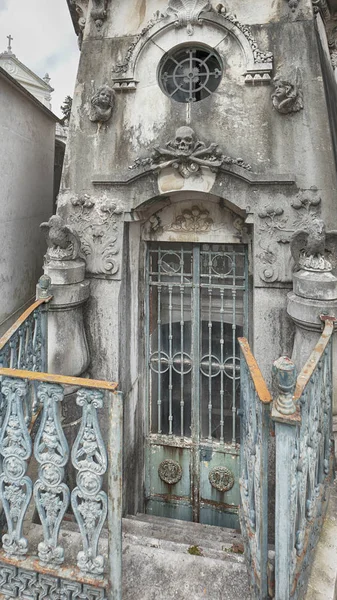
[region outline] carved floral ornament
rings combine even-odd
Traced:
[[[291,201],[290,205],[292,210],[290,214],[283,209],[279,204],[265,206],[258,214],[261,221],[258,230],[258,245],[262,251],[256,254],[259,264],[258,270],[261,279],[267,283],[282,282],[288,282],[292,281],[289,246],[297,232],[303,234],[299,239],[301,248],[299,252],[294,248],[293,258],[298,267],[303,268],[307,267],[311,268],[315,266],[321,270],[326,270],[327,264],[320,260],[311,261],[305,241],[309,233],[317,237],[317,232],[321,199],[318,189],[313,185],[310,189],[300,191]],[[329,237],[329,250],[327,254],[331,257],[330,242]],[[300,251],[302,253],[302,263],[299,262]]]
[[[167,8],[164,12],[158,10],[129,46],[123,59],[112,67],[112,74],[117,75],[129,74],[131,78],[135,60],[136,48],[153,28],[159,24],[165,25],[172,16],[175,18],[175,26],[179,28],[186,27],[187,35],[192,36],[196,26],[202,26],[205,13],[207,13],[209,20],[220,20],[222,24],[233,32],[241,41],[247,55],[247,71],[245,75],[245,83],[269,83],[271,79],[273,56],[271,52],[261,51],[249,27],[241,23],[233,13],[222,3],[218,4],[214,7],[208,0],[169,0]],[[125,86],[120,85],[121,79],[116,79],[116,85],[117,89],[131,89]],[[135,84],[131,87],[135,90]]]
[[[73,195],[71,199],[72,210],[68,220],[71,227],[78,235],[80,242],[80,256],[86,260],[86,272],[93,276],[97,276],[103,275],[107,277],[111,277],[116,276],[119,270],[119,261],[118,232],[122,222],[121,217],[124,209],[104,194],[99,198],[94,198],[87,194],[81,195]]]
[[[235,159],[225,155],[218,149],[218,145],[214,143],[207,145],[197,138],[195,131],[191,127],[183,126],[176,130],[174,139],[166,143],[165,147],[154,147],[151,155],[147,158],[139,158],[128,168],[135,169],[147,167],[153,171],[160,171],[165,168],[170,167],[174,168],[185,179],[195,175],[201,174],[201,168],[206,167],[215,172],[225,169],[227,165],[234,165],[250,171],[252,167],[240,158]]]

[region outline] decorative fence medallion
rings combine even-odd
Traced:
[[[159,476],[162,481],[170,485],[177,484],[175,483],[179,482],[182,476],[182,469],[179,463],[170,459],[165,459],[167,460],[162,461],[159,466],[158,471]]]
[[[230,490],[234,485],[234,480],[235,482],[234,476],[231,470],[226,467],[215,467],[210,471],[209,476],[209,480],[212,486],[216,489],[221,492],[226,492]]]

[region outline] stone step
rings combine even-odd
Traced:
[[[194,556],[179,551],[141,546],[134,543],[126,543],[123,552],[124,561],[123,586],[123,600],[171,600],[251,600],[247,572],[244,564],[240,562],[217,560],[202,556]]]
[[[192,543],[196,541],[184,543],[184,537],[182,537],[180,542],[171,540],[157,538],[153,536],[148,537],[139,535],[134,535],[127,533],[123,533],[123,544],[130,544],[148,548],[158,548],[162,550],[166,550],[172,552],[192,555],[205,557],[216,560],[244,563],[244,555],[240,552],[236,552],[237,547],[232,544],[222,545],[215,548],[211,548],[200,541],[197,540],[198,543]]]
[[[138,514],[135,516],[129,516],[123,520],[123,531],[125,535],[133,536],[148,540],[155,539],[158,547],[163,547],[164,541],[175,543],[183,543],[184,547],[190,547],[194,546],[202,548],[204,550],[213,550],[220,553],[227,552],[236,551],[242,548],[242,538],[239,532],[233,529],[223,528],[177,520]]]
[[[251,600],[248,578],[243,555],[232,552],[231,547],[242,540],[240,534],[234,530],[145,515],[138,515],[123,519],[123,600],[206,600]],[[69,570],[76,565],[77,552],[83,547],[77,524],[70,521],[63,524],[60,534],[60,543],[66,549],[66,562],[64,566]],[[36,549],[43,536],[41,525],[34,524],[30,527],[28,535],[30,547]],[[103,530],[100,543],[100,551],[105,557],[107,563],[108,546],[107,531]],[[27,566],[23,560],[23,567],[30,570],[35,563],[31,560]]]

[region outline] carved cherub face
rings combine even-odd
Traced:
[[[284,81],[280,79],[274,79],[274,90],[273,97],[277,97],[278,100],[281,101],[289,96],[292,86],[287,82]]]
[[[103,86],[99,88],[97,92],[93,98],[92,103],[97,106],[105,110],[112,108],[114,102],[112,89],[108,86]]]
[[[177,129],[175,136],[174,147],[182,154],[187,156],[191,153],[196,142],[196,135],[193,129],[187,126],[184,126]]]

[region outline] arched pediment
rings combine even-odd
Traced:
[[[188,199],[182,200],[178,196],[170,198],[169,202],[153,211],[153,207],[150,215],[146,220],[142,228],[142,238],[147,241],[155,241],[215,243],[239,243],[242,239],[242,232],[244,224],[244,218],[229,208],[221,201],[215,198],[211,199],[208,195],[197,194],[196,198],[192,196]]]
[[[182,33],[180,41],[197,38],[204,23],[213,27],[215,32],[230,33],[237,41],[245,57],[245,70],[244,74],[246,83],[269,83],[273,65],[273,53],[260,50],[250,28],[242,23],[231,13],[220,4],[216,9],[211,6],[209,2],[195,0],[191,2],[187,0],[169,0],[168,7],[165,12],[157,11],[152,18],[137,36],[135,36],[124,56],[112,68],[113,78],[115,82],[115,87],[121,89],[135,89],[131,84],[137,77],[137,64],[143,52],[150,41],[160,42],[166,32],[176,29],[180,29]],[[194,5],[194,9],[189,6]]]

